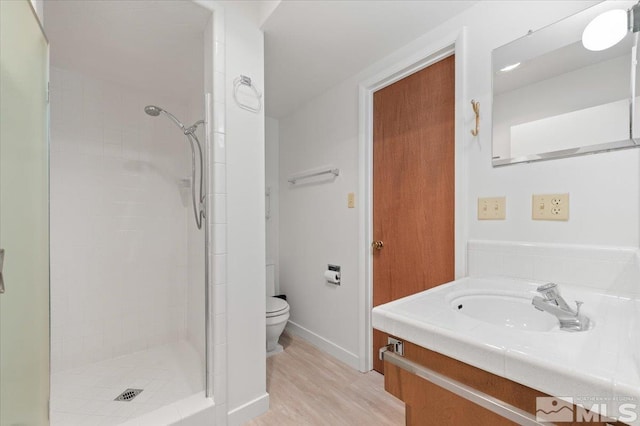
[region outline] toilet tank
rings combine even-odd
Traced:
[[[266,267],[266,296],[274,296],[276,291],[275,286],[275,265],[271,262],[267,262]]]

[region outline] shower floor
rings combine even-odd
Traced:
[[[202,362],[196,350],[186,340],[170,345],[165,345],[128,355],[102,361],[83,367],[53,374],[51,378],[51,426],[99,426],[116,425],[202,391],[204,387]],[[122,392],[130,388],[144,390],[130,402],[114,401]]]

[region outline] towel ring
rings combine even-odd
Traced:
[[[251,78],[243,75],[241,75],[235,79],[234,82],[233,98],[239,107],[248,111],[256,113],[260,111],[262,107],[262,103],[261,99],[262,95],[256,88],[252,83]],[[246,86],[252,89],[258,103],[257,107],[249,105],[244,104],[238,100],[237,95],[238,89],[242,86]]]

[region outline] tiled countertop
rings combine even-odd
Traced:
[[[632,397],[640,407],[640,301],[611,295],[581,287],[565,285],[561,286],[562,295],[571,305],[575,299],[585,301],[582,310],[596,325],[586,332],[568,332],[557,329],[543,332],[519,330],[478,320],[452,309],[449,299],[453,292],[476,290],[515,292],[533,297],[536,293],[536,287],[545,282],[504,278],[465,278],[376,307],[372,311],[372,327],[421,346],[554,396],[563,397],[598,397],[613,400]],[[640,418],[630,423],[640,425]]]

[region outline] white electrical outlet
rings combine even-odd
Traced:
[[[479,220],[504,220],[506,217],[506,197],[492,197],[488,198],[478,198],[478,209],[477,216]]]
[[[534,194],[532,198],[532,220],[544,220],[567,221],[569,220],[569,193],[563,194]]]

